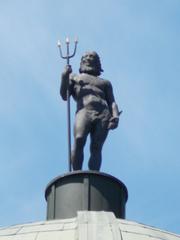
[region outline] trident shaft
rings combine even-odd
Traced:
[[[69,77],[68,75],[68,80],[67,95],[67,124],[68,140],[68,168],[71,173],[72,166],[71,168],[71,124],[70,107],[70,99],[69,82]],[[66,45],[67,49],[66,56],[64,56],[62,52],[61,45],[60,41],[59,40],[57,45],[58,45],[60,56],[62,59],[66,59],[68,66],[70,63],[70,58],[74,57],[76,53],[77,45],[78,42],[76,38],[75,43],[75,44],[73,53],[70,56],[70,51],[69,47],[70,43],[69,38],[66,38]]]

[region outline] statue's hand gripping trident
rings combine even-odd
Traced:
[[[70,62],[70,58],[74,57],[76,53],[77,45],[78,42],[76,38],[75,43],[75,44],[73,53],[71,55],[70,52],[69,46],[70,44],[69,38],[66,38],[66,56],[63,55],[61,47],[61,43],[59,40],[57,45],[58,45],[60,56],[61,58],[66,59],[67,63],[66,71],[68,74],[67,93],[66,91],[67,108],[67,122],[68,140],[68,160],[69,170],[71,173],[71,124],[70,107],[70,100],[69,83],[69,76],[72,70],[71,71]]]

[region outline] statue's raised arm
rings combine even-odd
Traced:
[[[72,72],[72,69],[70,65],[66,65],[66,66],[61,76],[61,83],[60,90],[60,94],[63,100],[67,100],[67,90],[69,87],[70,86],[69,81],[69,77]]]

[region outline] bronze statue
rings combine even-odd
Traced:
[[[69,96],[73,97],[77,104],[77,108],[74,125],[74,146],[71,155],[71,162],[74,170],[82,170],[83,158],[84,158],[83,151],[86,140],[89,133],[90,135],[90,149],[89,170],[100,170],[101,163],[102,159],[101,153],[104,142],[108,134],[108,130],[117,128],[120,114],[118,110],[117,104],[115,103],[112,86],[110,82],[99,77],[102,71],[101,64],[99,56],[96,52],[87,52],[82,56],[79,70],[80,74],[72,74],[72,69],[70,65],[66,65],[64,72],[62,73],[62,77],[60,89],[60,94],[63,100],[67,101],[67,89],[69,89]]]

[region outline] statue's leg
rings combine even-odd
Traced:
[[[84,109],[81,109],[76,115],[74,126],[74,144],[71,159],[74,171],[75,170],[81,170],[82,168],[83,161],[84,155],[83,149],[86,142],[87,136],[89,132],[90,125],[90,121],[86,112]]]
[[[108,134],[107,125],[107,124],[103,126],[102,122],[100,121],[101,122],[97,123],[95,127],[91,133],[90,153],[89,165],[89,169],[91,170],[95,170],[99,171],[101,166],[102,159],[102,155],[101,153],[103,145]]]

